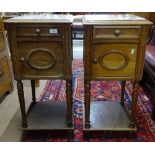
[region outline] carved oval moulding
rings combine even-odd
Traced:
[[[27,56],[27,63],[33,68],[41,70],[46,69],[48,69],[54,66],[56,62],[56,57],[54,53],[55,52],[51,52],[53,51],[47,49],[39,48],[40,49],[35,49],[30,51]]]
[[[111,50],[104,52],[99,58],[99,63],[104,69],[109,70],[119,70],[124,68],[128,65],[129,61],[129,59],[128,55],[124,52],[117,50]]]

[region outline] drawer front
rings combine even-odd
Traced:
[[[9,77],[9,70],[7,58],[2,58],[4,59],[0,60],[0,81],[4,80],[4,79]]]
[[[133,26],[135,27],[127,26],[94,26],[93,31],[93,38],[96,39],[138,39],[140,36],[140,26]]]
[[[45,36],[45,37],[47,36],[62,37],[62,26],[58,25],[45,26],[41,25],[36,25],[38,26],[32,25],[24,25],[22,26],[17,26],[17,36],[26,36],[24,37],[29,36]]]
[[[111,44],[105,43],[107,44],[99,44],[95,45],[93,50],[92,67],[92,77],[114,77],[134,77],[135,73],[135,69],[137,52],[137,44]]]
[[[63,54],[62,49],[63,47],[61,42],[21,42],[18,46],[18,56],[17,61],[18,59],[19,69],[20,73],[17,73],[24,78],[38,77],[43,77],[54,76],[61,77],[64,75],[63,62]]]

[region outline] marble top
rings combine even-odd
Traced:
[[[113,24],[132,24],[139,25],[144,24],[148,25],[152,24],[151,22],[144,18],[131,14],[101,14],[99,15],[84,15],[83,20],[83,24],[106,24],[104,25]]]
[[[135,15],[129,14],[107,14],[93,15],[89,15],[79,16],[79,17],[67,14],[68,15],[58,14],[24,14],[26,15],[19,16],[5,20],[4,22],[7,23],[73,23],[73,25],[112,25],[151,25],[152,23],[146,19]]]
[[[73,16],[71,15],[67,15],[55,14],[51,15],[53,14],[26,14],[24,15],[15,17],[4,21],[6,23],[72,23],[73,19]]]

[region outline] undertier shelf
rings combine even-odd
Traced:
[[[89,129],[85,128],[85,127],[83,124],[84,131],[105,131],[103,130],[112,131],[135,131],[137,130],[135,126],[135,128],[129,128],[129,125],[130,121],[124,108],[119,102],[99,101],[94,101],[96,102],[91,102],[90,114],[90,118],[91,126]]]
[[[67,106],[65,102],[61,102],[49,103],[51,102],[44,103],[38,102],[40,103],[36,103],[32,109],[30,111],[27,117],[28,127],[26,128],[21,128],[24,130],[71,130],[75,129],[73,127],[69,128],[67,126],[66,118],[67,110]]]

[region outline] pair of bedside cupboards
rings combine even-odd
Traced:
[[[145,19],[134,15],[125,14],[109,15],[87,15],[83,16],[84,40],[84,81],[85,86],[84,131],[91,130],[136,130],[135,123],[135,113],[137,100],[138,96],[139,82],[142,78],[145,48],[149,28],[152,23]],[[34,80],[39,79],[66,79],[66,90],[67,102],[66,107],[61,106],[62,104],[53,111],[48,111],[48,118],[42,117],[45,119],[40,123],[45,122],[49,124],[47,128],[53,129],[58,128],[72,128],[73,123],[72,120],[72,74],[71,70],[72,54],[72,43],[71,32],[73,20],[73,16],[69,15],[51,15],[47,16],[41,15],[24,15],[26,16],[17,17],[4,21],[7,29],[15,79],[17,80],[17,85],[22,117],[22,124],[23,128],[28,128],[33,129],[36,127],[31,127],[31,120],[29,112],[34,113],[32,107],[26,114],[25,107],[24,94],[22,80],[30,80],[32,87],[32,106],[37,105],[35,95]],[[116,104],[109,103],[107,104],[91,102],[90,97],[90,91],[91,87],[90,82],[93,80],[117,80],[122,81],[122,87],[120,103]],[[125,82],[130,80],[134,82],[133,91],[131,109],[127,109],[124,103]],[[27,124],[27,119],[30,119],[30,125]],[[52,113],[57,119],[53,120]],[[52,107],[53,110],[56,107]],[[32,115],[34,119],[36,117]],[[51,126],[52,123],[55,126]]]

